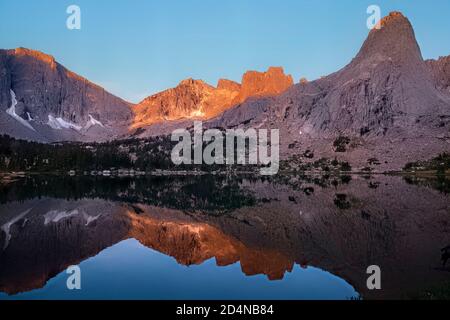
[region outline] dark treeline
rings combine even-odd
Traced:
[[[405,165],[404,171],[414,171],[418,172],[423,171],[436,171],[438,175],[443,175],[447,173],[450,169],[450,153],[443,153],[435,157],[426,161],[411,162]]]
[[[117,140],[108,142],[96,143],[66,142],[62,143],[46,144],[15,139],[1,134],[0,139],[0,171],[8,172],[15,171],[50,172],[66,172],[72,170],[80,172],[96,170],[97,171],[123,168],[149,172],[157,169],[164,170],[194,170],[206,172],[221,170],[229,170],[230,166],[225,165],[191,164],[175,165],[170,158],[173,147],[179,142],[172,142],[169,136],[140,139]],[[258,167],[250,165],[233,166],[233,170],[246,171],[255,171]],[[204,147],[208,144],[204,143]]]
[[[170,157],[172,142],[167,138],[155,138],[143,140],[136,139],[98,143],[67,143],[45,144],[14,139],[3,134],[0,138],[0,171],[27,171],[48,172],[74,170],[103,170],[113,168],[120,168],[145,170],[157,168],[166,169],[173,167]]]

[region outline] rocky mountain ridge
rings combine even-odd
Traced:
[[[225,112],[220,116],[209,122],[208,127],[274,128],[280,130],[281,151],[284,155],[295,154],[309,150],[315,151],[316,157],[333,157],[337,155],[333,147],[333,141],[340,136],[348,137],[350,152],[341,156],[362,166],[369,158],[382,154],[389,157],[386,161],[395,162],[395,167],[401,167],[410,156],[425,157],[450,149],[450,95],[448,89],[448,58],[442,58],[437,61],[424,61],[411,24],[401,13],[395,12],[381,20],[381,29],[371,30],[359,53],[347,66],[335,73],[317,80],[294,85],[282,94],[271,99],[260,99],[256,101],[249,101]]]
[[[226,79],[220,79],[216,88],[200,80],[188,79],[184,80],[176,87],[151,96],[145,99],[134,107],[135,117],[133,124],[133,128],[138,128],[148,126],[157,123],[185,119],[210,119],[239,104],[251,98],[279,95],[293,85],[293,78],[289,75],[285,75],[282,67],[271,67],[265,72],[249,71],[244,74],[242,78],[242,84]]]
[[[46,142],[70,140],[95,140],[102,138],[119,137],[128,132],[128,123],[132,119],[131,104],[107,92],[99,86],[67,69],[55,61],[54,57],[38,51],[22,48],[10,50],[0,50],[0,104],[2,112],[0,112],[0,125],[1,133],[5,133],[15,137]]]
[[[336,157],[332,142],[340,136],[349,137],[349,153],[341,155],[344,159],[362,165],[371,157],[383,154],[390,168],[403,166],[407,161],[424,159],[450,149],[450,57],[424,61],[411,24],[400,12],[393,12],[380,22],[381,28],[371,30],[359,53],[347,66],[328,76],[312,81],[302,81],[294,86],[292,77],[285,75],[282,68],[272,67],[266,72],[248,72],[243,76],[241,84],[230,80],[220,79],[216,88],[200,80],[186,79],[176,87],[151,96],[136,105],[121,100],[58,64],[53,57],[29,49],[0,50],[0,131],[15,137],[48,142],[55,141],[86,141],[132,137],[143,138],[148,136],[169,134],[175,129],[192,126],[193,120],[205,120],[205,127],[234,128],[272,128],[280,130],[282,158],[310,150],[318,157]]]

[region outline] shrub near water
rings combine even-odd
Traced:
[[[340,152],[340,153],[348,151],[347,150],[347,145],[350,144],[350,138],[345,136],[340,136],[334,141],[333,145],[335,149],[335,152]]]
[[[445,174],[450,168],[450,153],[443,153],[438,156],[432,159],[427,161],[423,161],[411,162],[405,165],[403,170],[411,172],[414,171],[435,171],[439,174]]]

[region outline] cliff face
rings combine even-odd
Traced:
[[[245,73],[242,79],[242,84],[240,93],[234,103],[241,103],[251,97],[271,96],[279,94],[287,90],[291,86],[293,85],[293,79],[291,75],[285,75],[282,67],[270,67],[267,72],[250,71]]]
[[[22,48],[11,50],[0,50],[0,88],[1,128],[4,133],[11,133],[15,136],[24,137],[30,136],[50,141],[59,136],[67,136],[75,140],[87,138],[91,135],[94,139],[100,137],[103,130],[109,136],[114,130],[107,130],[108,127],[125,127],[131,118],[131,105],[121,99],[110,94],[100,87],[68,70],[56,62],[52,56],[40,52]],[[14,108],[9,111],[10,118],[5,116],[4,111],[11,108],[14,104]],[[23,126],[25,120],[29,125]],[[17,102],[13,103],[15,95]]]
[[[226,79],[220,79],[216,88],[200,80],[188,79],[183,81],[176,87],[154,95],[145,99],[134,108],[135,116],[133,127],[136,128],[142,127],[165,121],[170,121],[184,119],[210,119],[220,114],[226,110],[234,106],[243,102],[252,97],[259,97],[276,95],[282,93],[293,84],[292,76],[286,76],[282,68],[276,67],[272,67],[266,72],[249,71],[243,75],[242,84]]]
[[[441,89],[446,93],[450,94],[450,56],[445,57],[441,57],[437,60],[427,60],[426,62],[433,75],[437,88]]]

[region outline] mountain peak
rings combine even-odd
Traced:
[[[386,16],[380,20],[380,26],[383,27],[395,21],[401,21],[409,23],[408,19],[400,12],[398,11],[392,11],[394,12],[390,12],[388,16]]]
[[[233,91],[240,91],[241,89],[241,84],[238,83],[234,81],[226,79],[219,79],[218,81],[217,88],[219,89]]]
[[[181,81],[176,88],[177,88],[181,90],[202,91],[208,91],[213,89],[213,86],[210,85],[204,81],[200,79],[199,79],[188,78]]]
[[[284,75],[284,71],[283,67],[277,66],[271,66],[270,68],[269,66],[267,73],[272,74],[280,73]]]
[[[54,57],[50,55],[44,53],[40,51],[30,49],[21,47],[15,49],[9,50],[9,54],[16,56],[26,56],[34,58],[45,63],[49,65],[53,68],[56,66],[56,61]]]
[[[252,97],[274,96],[279,94],[286,90],[293,85],[293,78],[289,75],[285,75],[282,67],[270,67],[266,72],[250,71],[246,72],[242,78],[242,84],[226,79],[220,79],[216,88],[203,81],[190,78],[181,81],[177,87],[158,93],[146,98],[134,107],[135,117],[132,127],[137,128],[168,120],[191,119],[210,119],[218,115],[228,109]]]
[[[205,82],[204,81],[191,78],[189,78],[182,80],[179,84],[179,86],[183,86],[183,85],[187,86],[191,86],[197,84],[205,84]]]
[[[403,62],[407,64],[424,62],[415,35],[413,28],[409,20],[401,12],[391,12],[388,16],[384,17],[379,23],[381,28],[375,28],[371,30],[368,36],[356,58],[357,62],[368,59],[383,60],[390,60],[398,62]]]
[[[129,104],[59,64],[54,57],[39,51],[25,48],[15,48],[17,49],[0,50],[0,109],[8,112],[0,112],[1,133],[24,139],[51,142],[59,140],[105,140],[128,132],[127,125],[132,114]],[[93,118],[105,125],[101,130],[99,125],[86,128],[86,123]]]

